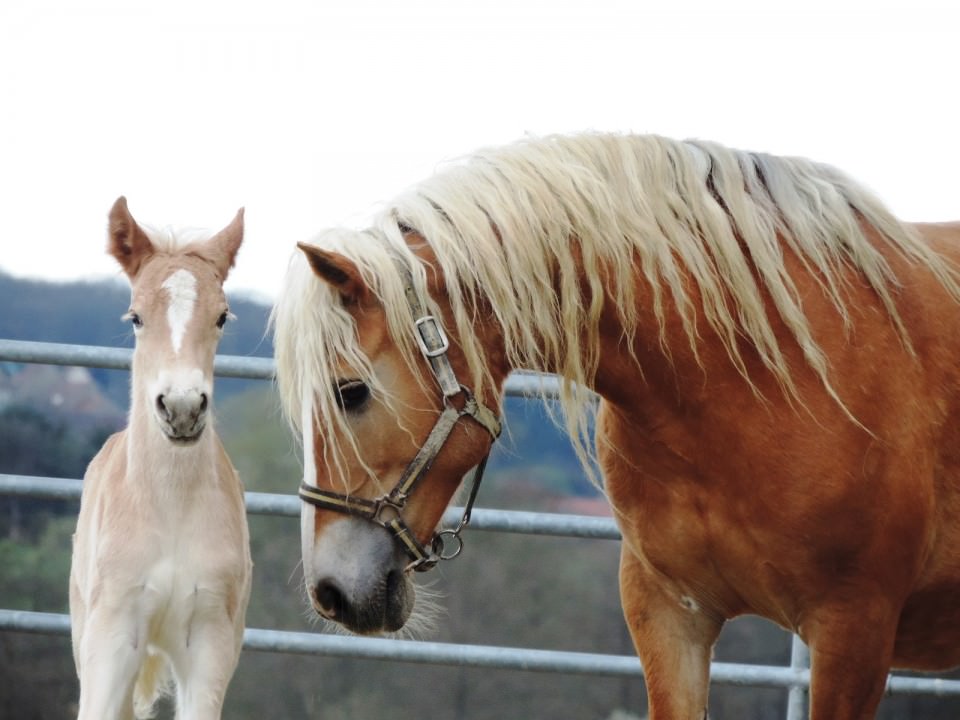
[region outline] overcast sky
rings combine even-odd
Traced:
[[[904,220],[960,220],[960,8],[954,0],[791,2],[731,0],[629,1],[493,0],[465,3],[448,0],[391,0],[216,2],[169,0],[154,3],[57,0],[1,0],[0,5],[0,270],[19,276],[59,279],[119,277],[119,271],[104,251],[106,213],[117,195],[125,194],[135,217],[148,224],[222,227],[245,205],[248,235],[227,288],[274,298],[295,243],[330,225],[362,223],[371,210],[446,161],[483,146],[506,143],[523,136],[586,130],[632,131],[715,140],[746,149],[804,155],[839,166],[872,187]]]

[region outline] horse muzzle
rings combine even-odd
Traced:
[[[365,635],[400,630],[411,615],[415,600],[415,588],[405,569],[406,557],[383,528],[355,518],[340,518],[326,526],[315,539],[309,552],[304,557],[304,570],[307,593],[313,609],[323,618],[341,625],[352,632]]]

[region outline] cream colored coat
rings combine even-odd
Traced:
[[[109,438],[87,469],[74,544],[70,583],[73,650],[80,682],[79,720],[125,720],[145,716],[174,680],[179,720],[219,719],[228,684],[239,659],[252,570],[242,484],[209,420],[214,354],[228,310],[221,286],[243,237],[242,213],[229,227],[206,242],[192,242],[181,248],[156,236],[153,242],[133,220],[122,197],[111,210],[109,248],[130,278],[133,290],[130,315],[137,337],[133,366],[129,427]]]

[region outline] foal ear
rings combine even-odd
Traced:
[[[299,241],[296,246],[305,254],[312,269],[317,276],[337,289],[347,304],[365,304],[371,299],[371,292],[362,277],[356,265],[348,258],[338,253],[322,249]]]
[[[115,202],[109,213],[107,251],[117,260],[127,275],[131,278],[135,277],[143,261],[154,252],[154,247],[146,234],[136,222],[130,213],[124,196],[120,196]]]
[[[222,280],[226,280],[229,270],[233,267],[237,253],[243,240],[244,232],[244,208],[240,208],[231,223],[213,236],[203,244],[202,254],[214,264],[220,275]]]

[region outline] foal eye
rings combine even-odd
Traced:
[[[138,314],[132,311],[131,311],[124,315],[122,319],[130,321],[134,328],[138,330],[142,328],[143,324],[142,320]]]
[[[359,380],[346,380],[339,382],[335,388],[335,393],[336,401],[339,407],[344,410],[349,411],[355,410],[364,404],[369,396],[369,389],[367,385]]]
[[[229,318],[230,320],[230,315],[229,311],[224,311],[219,317],[216,323],[216,327],[219,329],[222,329],[226,323]]]

